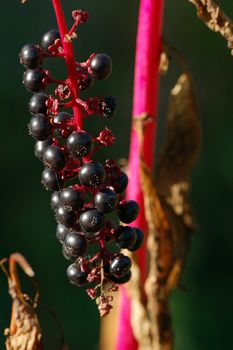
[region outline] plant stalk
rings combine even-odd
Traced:
[[[161,48],[161,37],[164,0],[141,0],[139,14],[136,53],[133,104],[132,124],[131,137],[129,160],[129,182],[126,195],[126,198],[135,200],[139,203],[140,211],[138,218],[133,222],[132,226],[141,228],[145,234],[145,242],[147,229],[144,212],[143,197],[141,189],[140,178],[140,144],[139,135],[135,127],[136,121],[141,118],[149,117],[148,121],[145,125],[144,130],[144,141],[142,145],[145,162],[150,169],[153,169],[156,139],[157,119],[159,84],[159,67]],[[118,350],[137,350],[137,343],[134,337],[130,319],[131,315],[130,302],[125,286],[120,288],[120,301],[118,323],[118,330],[116,348]],[[141,284],[143,287],[147,274],[147,259],[146,244],[144,244],[137,254],[138,262],[141,274]]]
[[[82,113],[80,107],[76,102],[79,96],[79,92],[78,85],[76,79],[77,74],[76,73],[76,66],[74,52],[73,45],[72,41],[68,42],[65,40],[65,36],[69,31],[66,22],[64,14],[60,0],[52,0],[53,5],[57,20],[58,26],[60,33],[64,51],[64,56],[66,61],[68,73],[68,79],[70,83],[70,87],[72,95],[73,105],[73,110],[74,120],[78,130],[82,128]]]

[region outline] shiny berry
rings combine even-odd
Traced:
[[[53,191],[58,191],[63,185],[63,181],[59,173],[52,169],[46,168],[45,168],[42,173],[42,183],[45,187],[47,189]]]
[[[61,192],[61,196],[60,197],[62,205],[72,207],[73,210],[78,210],[82,208],[84,204],[84,200],[82,196],[78,190],[73,187],[66,187],[68,188],[64,188]]]
[[[115,239],[120,248],[131,248],[136,243],[137,237],[136,231],[132,228],[128,226],[119,226],[115,231]]]
[[[121,222],[126,223],[130,223],[134,221],[137,217],[139,212],[139,207],[136,201],[130,200],[128,201],[123,201],[123,202],[119,204],[118,211],[118,215]]]
[[[58,30],[54,29],[49,31],[44,34],[41,40],[41,44],[40,45],[43,50],[47,53],[49,53],[49,47],[53,45],[54,44],[56,40],[61,38],[60,36],[60,32]]]
[[[84,230],[89,233],[95,233],[99,231],[103,226],[104,222],[104,215],[99,212],[95,209],[89,209],[81,214],[79,220],[80,225],[82,228]]]
[[[65,246],[63,243],[64,242],[60,242],[63,244],[62,247],[62,253],[65,259],[66,259],[73,262],[76,260],[76,256],[75,258]]]
[[[49,137],[51,129],[51,125],[47,116],[43,114],[40,113],[38,114],[33,115],[29,123],[29,131],[33,138],[37,139],[35,140],[43,141],[47,139]]]
[[[73,120],[73,116],[70,114],[66,112],[60,112],[55,116],[54,117],[54,123],[62,126],[66,126],[66,123],[68,123],[72,121]]]
[[[37,68],[35,69],[27,69],[25,73],[24,74],[23,81],[25,88],[29,91],[33,92],[37,92],[41,90],[45,87],[43,79],[44,80],[46,76],[46,75],[45,71],[41,68]]]
[[[80,233],[75,231],[71,231],[66,235],[64,243],[66,248],[70,253],[72,255],[76,257],[81,256],[83,256],[86,252],[88,244],[87,241],[86,237],[82,234]]]
[[[124,172],[120,172],[119,174],[112,184],[111,184],[114,188],[116,192],[116,193],[120,193],[124,192],[127,187],[128,183],[128,177]]]
[[[69,227],[69,226],[73,226],[71,225],[75,224],[77,218],[77,214],[73,211],[71,207],[63,206],[61,206],[57,208],[56,213],[56,218],[58,222],[59,223]]]
[[[115,112],[117,107],[115,98],[110,96],[111,97],[106,97],[102,103],[102,115],[106,118],[110,118],[114,116]]]
[[[42,161],[43,159],[43,154],[45,149],[53,143],[53,141],[50,137],[49,139],[47,139],[43,141],[37,141],[35,144],[35,154],[38,158],[39,159]]]
[[[43,154],[43,162],[46,166],[50,168],[60,170],[58,169],[63,169],[66,163],[66,161],[64,153],[59,147],[55,145],[51,145],[46,148]]]
[[[83,131],[75,131],[68,137],[67,142],[67,147],[69,152],[72,156],[76,158],[80,158],[88,155],[92,152],[93,148],[93,142],[92,138],[87,132]]]
[[[60,191],[56,191],[52,193],[51,198],[50,204],[51,204],[52,209],[55,209],[53,210],[57,209],[60,204],[60,199],[61,195]]]
[[[116,207],[118,202],[118,198],[115,192],[109,188],[105,188],[96,193],[94,200],[95,206],[99,212],[104,213],[109,213],[113,211]]]
[[[90,64],[90,68],[92,76],[96,79],[101,80],[106,79],[110,74],[112,70],[112,62],[110,57],[106,54],[102,53],[98,54],[95,54],[91,59]]]
[[[56,235],[57,239],[62,243],[64,243],[65,238],[69,231],[69,230],[65,225],[59,224],[57,226]]]
[[[130,270],[127,274],[121,277],[119,277],[119,278],[113,275],[110,275],[109,278],[111,281],[117,284],[122,284],[126,283],[130,280],[132,275],[131,271]]]
[[[137,238],[135,244],[129,248],[128,249],[128,250],[133,251],[135,251],[139,249],[143,243],[144,237],[144,235],[143,231],[137,228],[134,228],[135,232],[136,230]]]
[[[81,286],[85,285],[89,283],[87,279],[88,275],[87,273],[82,271],[80,267],[75,263],[74,263],[68,267],[67,272],[67,276],[70,282],[71,283],[77,286]]]
[[[79,179],[82,185],[89,187],[94,187],[94,188],[98,187],[102,184],[104,183],[105,177],[105,171],[102,165],[99,163],[93,161],[88,163],[87,163],[82,166],[79,173]]]
[[[132,263],[130,258],[129,257],[122,254],[118,254],[111,262],[110,267],[110,273],[114,275],[116,277],[121,277],[127,274],[129,271],[131,267]]]
[[[47,114],[47,109],[46,102],[48,99],[48,95],[44,93],[40,92],[33,94],[29,102],[28,108],[29,106],[29,111],[31,114],[35,114],[40,113]]]
[[[26,68],[33,69],[37,67],[41,64],[42,60],[42,53],[40,49],[34,44],[33,43],[29,43],[24,45],[21,50],[20,57],[21,62]]]

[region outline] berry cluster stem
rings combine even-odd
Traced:
[[[76,79],[76,65],[73,46],[72,41],[65,40],[65,36],[69,33],[67,26],[64,14],[60,0],[52,0],[53,5],[55,12],[63,46],[64,52],[64,57],[66,61],[68,72],[68,79],[70,83],[70,87],[72,95],[73,105],[73,110],[74,120],[78,130],[82,128],[82,113],[80,107],[76,101],[79,96],[79,91]]]
[[[159,81],[159,65],[161,49],[161,34],[163,14],[163,0],[141,0],[138,25],[136,52],[134,91],[132,125],[129,164],[129,182],[127,190],[126,197],[138,201],[140,208],[140,213],[133,225],[138,227],[146,233],[146,224],[144,212],[143,195],[141,191],[140,176],[140,142],[138,133],[135,128],[135,119],[142,118],[146,115],[152,118],[145,126],[144,131],[143,151],[144,159],[149,168],[152,170],[155,151],[157,120],[158,97]],[[118,324],[118,333],[116,347],[117,350],[133,350],[137,349],[137,343],[133,335],[130,319],[131,315],[130,306],[130,300],[124,287],[120,288],[120,306]],[[146,278],[147,269],[146,244],[144,244],[137,254],[139,267],[141,272],[141,280],[143,286]]]

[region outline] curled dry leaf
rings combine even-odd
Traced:
[[[213,0],[188,0],[195,5],[197,9],[197,13],[199,17],[212,31],[220,33],[227,41],[229,49],[231,50],[231,54],[233,55],[233,23],[224,13],[221,9],[219,5]]]
[[[16,266],[18,264],[29,277],[34,277],[34,272],[23,256],[19,253],[14,253],[9,258],[9,272],[4,265],[5,260],[1,262],[1,267],[7,276],[8,279],[9,293],[12,299],[12,308],[10,328],[5,330],[6,340],[6,350],[43,350],[41,328],[35,310],[38,297],[38,293],[33,301],[30,300],[29,296],[22,292]]]

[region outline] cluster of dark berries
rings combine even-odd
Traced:
[[[74,116],[65,110],[77,106],[83,118],[93,114],[97,114],[105,118],[113,117],[116,107],[115,99],[111,97],[99,98],[89,98],[85,101],[80,99],[79,92],[91,87],[95,79],[106,79],[112,71],[112,63],[110,57],[105,54],[92,54],[86,62],[81,63],[75,62],[75,79],[77,96],[73,93],[70,76],[64,81],[56,81],[47,70],[42,67],[44,60],[49,57],[65,57],[64,40],[71,38],[72,33],[62,41],[58,30],[51,30],[42,36],[41,45],[27,44],[23,46],[20,56],[21,62],[26,68],[23,80],[26,89],[34,93],[29,103],[29,110],[32,115],[29,125],[29,132],[36,141],[35,146],[35,154],[43,163],[45,167],[42,174],[42,182],[45,188],[52,191],[51,202],[58,223],[56,235],[62,246],[64,257],[72,262],[67,271],[67,275],[71,283],[78,286],[89,286],[87,292],[92,298],[96,298],[98,289],[103,290],[103,286],[107,286],[108,291],[117,290],[117,285],[129,281],[131,274],[131,261],[129,257],[119,252],[122,247],[134,252],[141,246],[143,239],[142,230],[125,225],[116,227],[107,215],[116,212],[121,222],[125,224],[131,223],[136,219],[139,210],[137,202],[123,200],[128,181],[128,177],[113,160],[109,159],[103,164],[92,160],[93,154],[102,147],[114,144],[115,138],[110,130],[106,128],[100,132],[97,137],[93,137],[87,132],[78,126]],[[102,315],[106,315],[111,307],[109,303],[110,297],[101,292],[100,297],[101,302],[99,308]],[[73,15],[76,24],[71,28],[75,29],[78,23],[84,23],[87,18],[86,12],[80,11],[73,11]],[[44,92],[48,84],[56,84],[54,95],[50,95]],[[105,245],[114,240],[118,248],[118,252],[113,252]],[[91,245],[98,247],[98,251],[90,257]],[[77,180],[75,185],[68,186],[66,182],[73,179]]]

